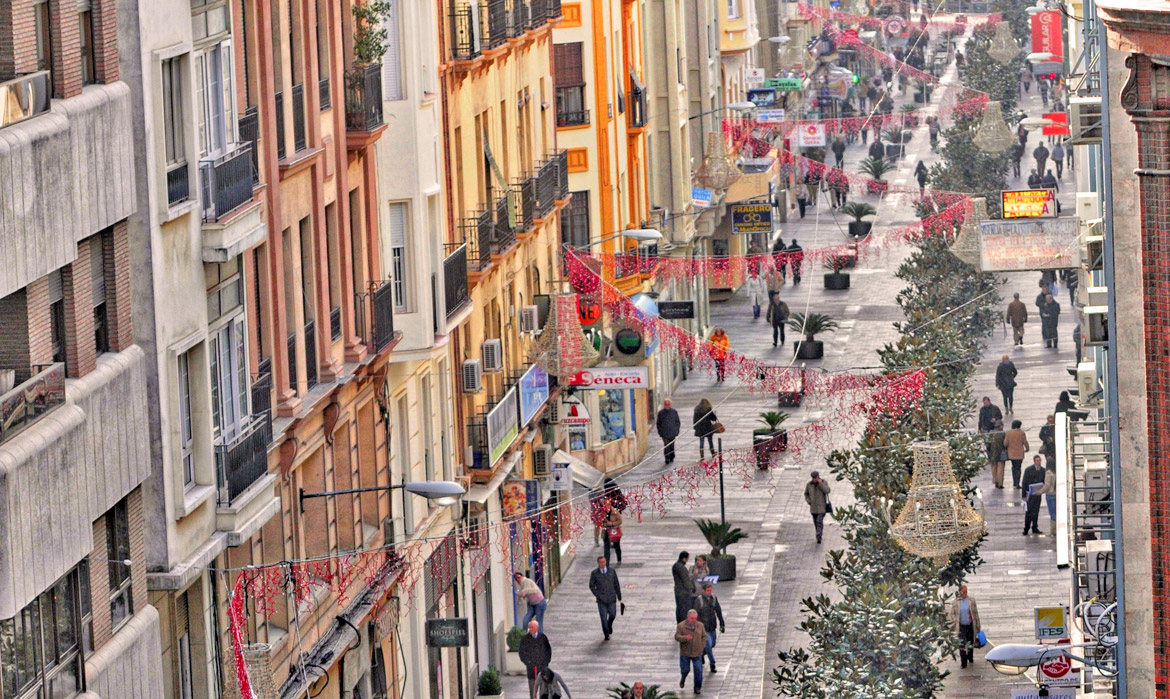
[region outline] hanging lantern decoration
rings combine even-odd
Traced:
[[[1019,46],[1013,37],[1008,22],[1000,21],[997,25],[987,53],[999,63],[1006,65],[1018,56],[1020,52]]]
[[[230,643],[225,646],[225,668],[229,668],[229,679],[226,683],[224,695],[225,699],[276,699],[279,695],[271,665],[272,647],[268,644],[248,644],[243,646],[242,651],[243,661],[247,669],[249,684],[249,696],[243,697],[240,692],[239,683],[234,680],[234,669],[237,663]]]
[[[982,121],[976,130],[973,140],[976,146],[989,153],[995,154],[1002,153],[1012,146],[1015,141],[1015,136],[1003,117],[1000,101],[988,101],[985,107]]]
[[[891,527],[891,532],[898,544],[914,555],[935,560],[940,566],[945,564],[948,557],[969,547],[978,541],[984,531],[984,521],[964,495],[951,467],[949,447],[945,441],[919,442],[911,446],[914,457],[913,477],[906,504]]]
[[[551,299],[549,318],[537,342],[532,360],[549,374],[559,377],[570,377],[597,363],[600,354],[586,337],[580,323],[577,294],[554,294]]]
[[[708,138],[708,151],[702,163],[694,175],[694,180],[702,187],[723,192],[742,177],[742,173],[736,164],[734,159],[727,150],[723,134],[711,132]]]
[[[986,200],[982,197],[972,198],[972,210],[965,218],[949,249],[952,255],[973,267],[978,271],[982,271],[979,226],[980,222],[988,219]]]

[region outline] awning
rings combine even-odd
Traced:
[[[467,503],[484,504],[499,488],[516,467],[523,455],[523,451],[515,450],[486,485],[472,486],[461,500]]]
[[[596,488],[602,481],[604,474],[579,458],[577,458],[562,450],[557,450],[553,456],[552,463],[568,463],[573,481],[589,489]]]
[[[660,318],[656,299],[645,293],[639,293],[631,297],[631,301],[640,313],[647,318],[652,319]],[[656,350],[659,344],[659,339],[656,333],[650,330],[646,339],[645,346],[645,355],[649,356]]]

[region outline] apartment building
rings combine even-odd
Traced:
[[[148,411],[148,357],[134,339],[129,220],[142,203],[135,195],[131,93],[118,71],[117,8],[112,0],[67,3],[15,0],[0,4],[0,249],[4,262],[0,275],[0,695],[6,697],[161,696],[159,617],[146,598],[144,484],[151,470],[149,435],[141,428]]]
[[[473,541],[457,582],[458,592],[439,601],[434,613],[468,616],[473,628],[472,647],[442,661],[444,669],[460,662],[462,671],[504,666],[504,633],[521,618],[509,578],[514,570],[533,576],[548,593],[560,581],[561,556],[571,554],[571,536],[550,512],[524,520],[524,514],[559,502],[546,483],[553,447],[564,445],[565,436],[548,420],[548,403],[558,401],[556,381],[530,362],[535,332],[546,314],[547,294],[562,288],[559,221],[569,200],[566,153],[556,147],[555,92],[552,75],[553,28],[562,18],[561,0],[443,0],[441,20],[440,91],[445,112],[443,153],[448,220],[456,253],[466,251],[471,315],[451,341],[456,371],[458,437],[472,486],[464,500],[467,526],[474,530],[510,520],[510,543],[498,541],[499,527]],[[512,553],[509,566],[495,553],[509,547]]]

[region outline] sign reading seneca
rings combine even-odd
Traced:
[[[988,221],[980,223],[981,266],[984,271],[993,272],[1060,269],[1075,267],[1080,265],[1080,253],[1078,240],[1079,224],[1077,218],[1058,218],[1054,219],[1015,219],[1008,221]]]

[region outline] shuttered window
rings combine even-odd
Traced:
[[[581,42],[554,45],[554,87],[568,87],[581,86],[585,84],[583,73],[583,46]]]
[[[383,94],[383,100],[401,100],[405,98],[402,75],[402,47],[400,27],[400,0],[387,0],[389,10],[383,24],[383,28],[386,33],[386,50],[382,62]]]
[[[406,240],[407,216],[407,207],[405,203],[391,203],[389,213],[389,223],[391,243],[391,264],[395,306],[395,310],[401,312],[407,312],[409,308],[407,268],[407,244]]]

